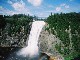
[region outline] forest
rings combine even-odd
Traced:
[[[47,30],[51,33],[55,35],[57,36],[55,37],[57,37],[61,40],[64,45],[65,46],[58,45],[60,46],[57,45],[55,46],[58,51],[62,54],[63,54],[64,57],[68,57],[64,59],[69,60],[68,58],[71,57],[71,58],[76,56],[80,55],[80,13],[73,12],[69,13],[64,13],[60,12],[62,13],[58,13],[52,14],[51,12],[51,15],[47,18],[46,22],[47,22],[49,26],[45,29]],[[63,46],[63,50],[62,48]]]
[[[8,15],[0,15],[0,45],[1,47],[5,47],[6,45],[6,47],[15,46],[22,46],[26,43],[23,43],[26,41],[30,31],[32,22],[33,21],[33,17],[31,15],[30,17],[28,13],[28,15],[20,14],[15,14],[11,16],[10,15],[6,16]]]
[[[47,18],[48,19],[44,21],[47,22],[49,26],[45,29],[50,33],[51,33],[60,39],[64,45],[65,46],[57,45],[55,46],[58,51],[64,56],[66,60],[70,60],[67,58],[70,58],[75,57],[80,55],[80,13],[73,12],[69,13],[64,13],[60,12],[62,13],[58,13],[52,14],[51,12],[51,15]],[[6,41],[6,36],[7,38],[9,37],[13,38],[13,36],[17,36],[18,38],[18,42],[16,41],[18,43],[24,39],[26,41],[27,38],[24,36],[28,36],[31,28],[31,25],[33,21],[33,17],[28,15],[20,14],[15,14],[11,16],[0,15],[0,46],[4,46],[2,44],[6,45],[5,44],[7,43],[8,45],[10,42],[11,41]],[[14,42],[10,44],[15,44],[15,42]],[[19,44],[23,44],[25,43],[21,43]]]
[[[12,33],[13,34],[20,33],[22,28],[24,27],[25,29],[25,33],[29,32],[27,31],[29,28],[29,23],[33,21],[33,17],[28,15],[20,14],[15,14],[11,16],[7,16],[3,15],[5,16],[1,15],[0,16],[0,30],[7,30],[9,36],[10,34],[10,37]],[[28,25],[28,29],[27,27]],[[1,34],[0,33],[0,35],[1,35]]]

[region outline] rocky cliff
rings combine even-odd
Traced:
[[[56,45],[60,45],[63,46],[62,41],[61,43],[61,39],[60,41],[59,38],[54,35],[50,33],[46,30],[45,31],[46,25],[42,30],[40,35],[39,38],[39,48],[41,53],[44,53],[51,57],[55,57],[60,60],[60,59],[63,60],[64,60],[63,56],[59,53],[55,47]]]
[[[46,25],[45,25],[42,30],[40,34],[38,43],[40,44],[38,44],[40,52],[43,53],[47,54],[48,56],[55,57],[60,60],[60,59],[63,60],[64,60],[63,56],[61,55],[55,47],[57,45],[63,46],[62,41],[61,43],[61,39],[60,41],[59,38],[54,35],[46,30],[44,29],[48,26]],[[27,35],[24,34],[24,32],[22,32],[16,36],[14,36],[14,33],[11,37],[9,36],[5,33],[4,35],[0,37],[0,39],[2,39],[1,45],[0,46],[3,47],[22,47],[26,46],[26,40],[28,43],[28,38],[29,34]],[[62,47],[62,49],[63,49],[63,48]]]

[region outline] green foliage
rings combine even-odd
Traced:
[[[66,54],[70,54],[73,53],[74,51],[76,51],[76,54],[78,52],[79,53],[80,52],[80,13],[72,12],[71,13],[60,13],[59,15],[58,13],[54,14],[54,15],[49,16],[46,21],[49,24],[49,28],[47,30],[51,29],[51,33],[55,34],[56,36],[60,38],[60,40],[63,42],[64,45],[64,53],[63,54],[65,55],[65,52]],[[62,53],[60,49],[60,46],[57,46],[57,48],[59,52]],[[57,33],[56,35],[54,31],[56,31]],[[70,35],[72,36],[70,37]],[[54,29],[53,29],[54,28]],[[71,30],[70,29],[71,29]],[[70,31],[69,31],[70,30]],[[72,43],[72,44],[71,44]],[[67,52],[68,52],[68,53]]]
[[[4,19],[3,15],[0,15],[0,29],[3,29],[5,27],[6,23],[5,19]]]
[[[33,17],[28,15],[20,14],[15,14],[11,16],[5,16],[2,18],[6,20],[5,21],[7,25],[6,24],[6,29],[9,29],[7,30],[6,30],[11,37],[11,33],[12,34],[20,33],[24,27],[24,31],[26,35],[29,31],[27,31],[31,28],[30,27],[29,23],[33,21]]]

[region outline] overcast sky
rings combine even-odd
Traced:
[[[63,13],[72,12],[80,12],[80,0],[0,0],[0,14],[10,15],[17,14],[26,14],[35,15],[41,17],[45,17],[49,16],[52,11],[53,15],[55,13],[65,12]]]

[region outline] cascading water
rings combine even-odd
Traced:
[[[32,27],[30,33],[28,42],[28,46],[24,48],[21,49],[17,54],[22,56],[25,57],[27,56],[32,57],[37,56],[39,54],[38,45],[38,40],[40,33],[42,29],[45,24],[45,22],[43,21],[35,21],[32,23]],[[26,44],[27,44],[27,43],[26,42]]]

